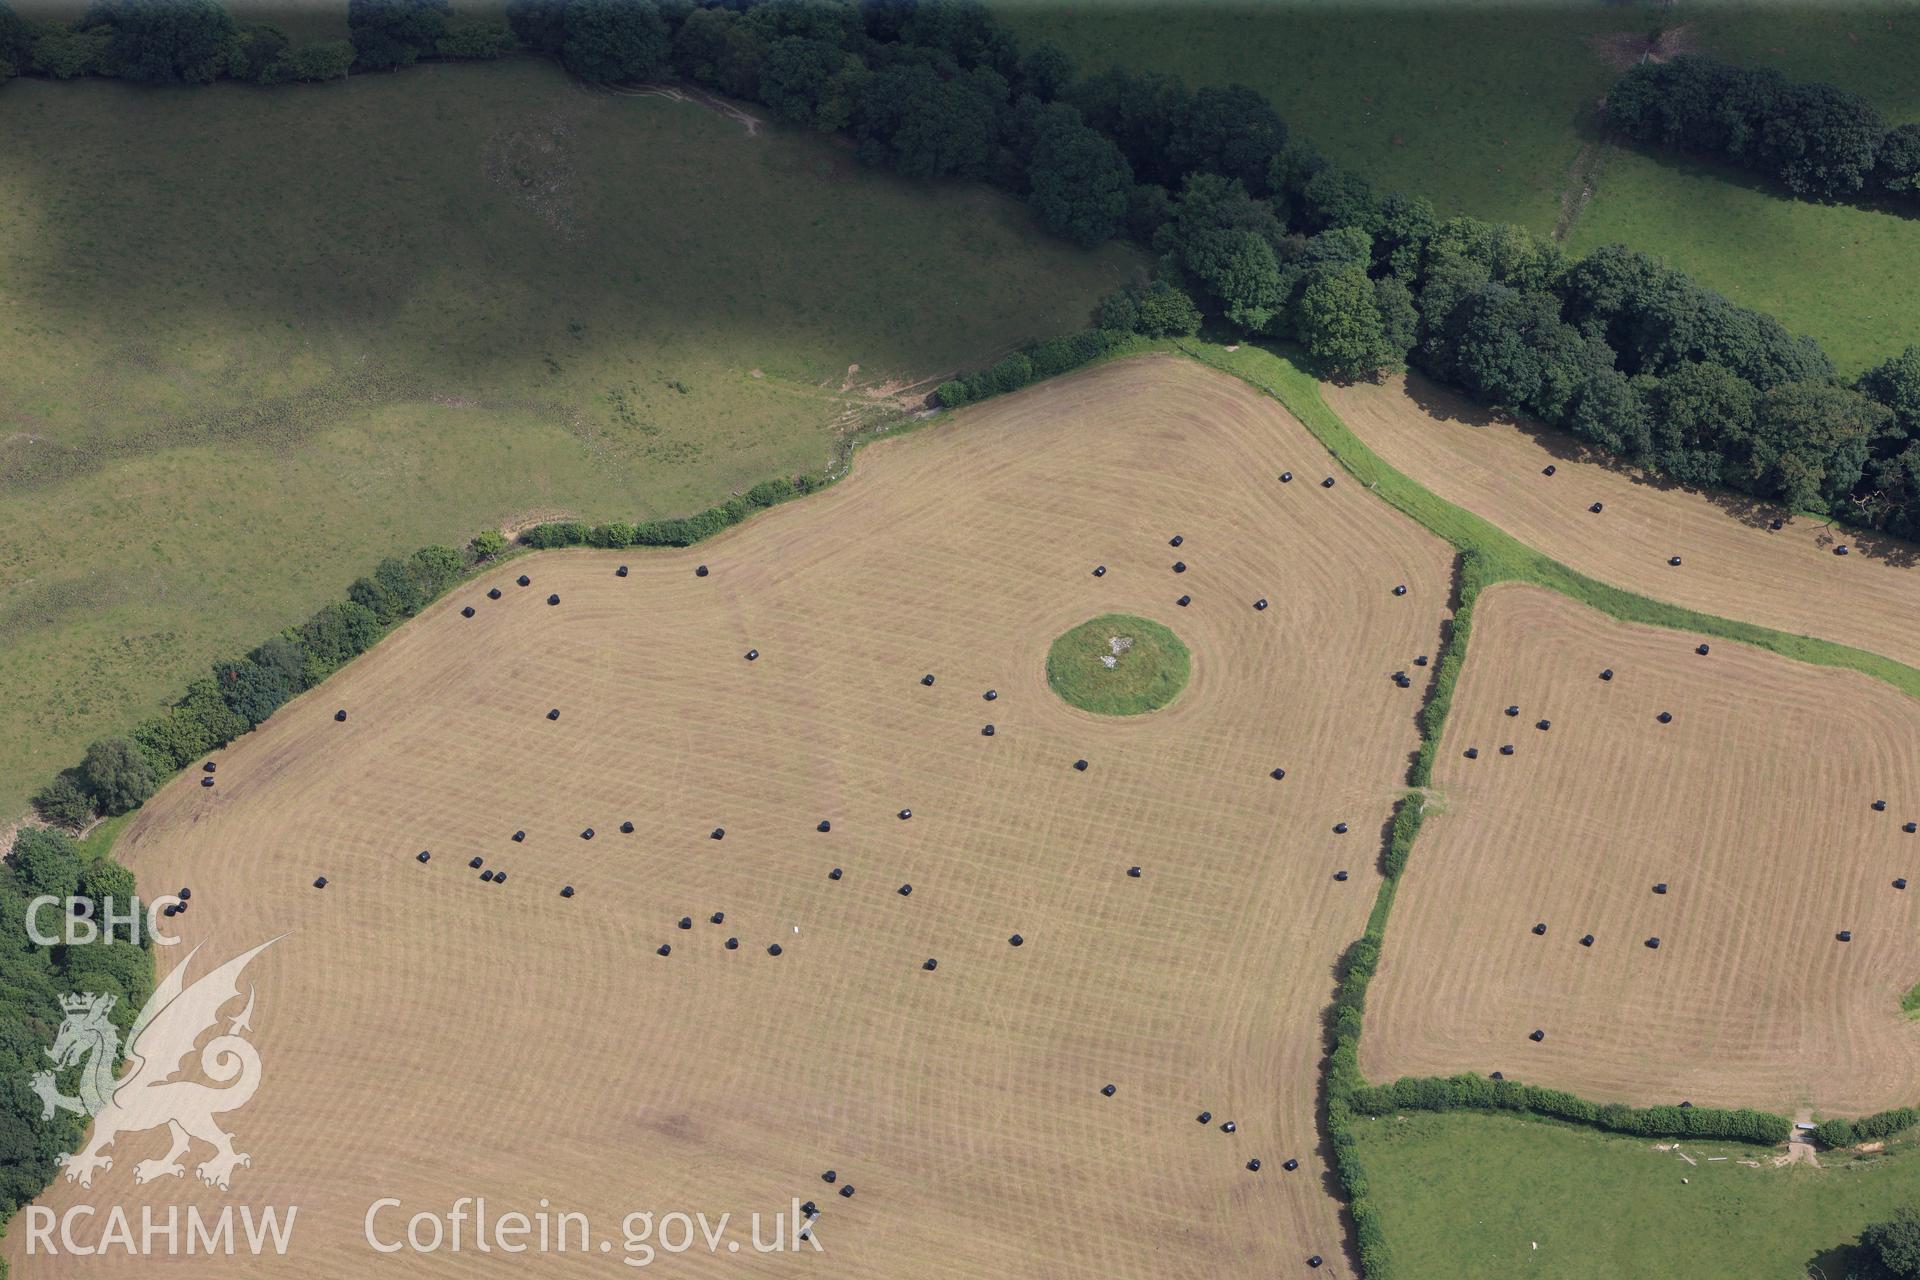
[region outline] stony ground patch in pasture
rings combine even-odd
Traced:
[[[1491,1070],[1609,1102],[1710,1104],[1849,1115],[1910,1103],[1920,1092],[1920,1042],[1899,1004],[1920,971],[1920,838],[1901,829],[1920,817],[1920,724],[1906,698],[1861,675],[1805,665],[1743,645],[1712,643],[1704,656],[1686,633],[1624,625],[1542,589],[1508,583],[1485,592],[1434,775],[1441,810],[1427,819],[1402,884],[1368,1009],[1360,1063],[1368,1079]]]
[[[1375,894],[1381,833],[1414,746],[1420,693],[1388,678],[1437,646],[1453,574],[1450,550],[1356,486],[1313,483],[1320,447],[1272,400],[1181,358],[1119,361],[1002,399],[863,452],[850,480],[682,553],[556,551],[463,587],[221,756],[215,788],[179,778],[151,802],[117,846],[147,892],[193,887],[182,934],[223,956],[287,931],[255,965],[263,1088],[230,1122],[252,1159],[234,1195],[306,1206],[293,1256],[248,1274],[364,1275],[363,1215],[374,1196],[442,1212],[458,1194],[529,1210],[540,1196],[609,1225],[630,1209],[764,1212],[815,1199],[832,1274],[1153,1277],[1299,1271],[1351,1277],[1338,1201],[1315,1127],[1323,1022],[1338,952],[1360,932]],[[1065,706],[1047,687],[1045,657],[1055,636],[1109,610],[1176,625],[1194,660],[1188,688],[1151,717],[1100,717]],[[44,1202],[222,1203],[190,1182],[131,1185],[128,1167],[160,1149],[147,1134],[88,1192],[57,1182]],[[39,1258],[21,1275],[133,1275],[140,1263]],[[796,1260],[743,1255],[685,1269],[796,1275]],[[506,885],[480,882],[470,858],[510,872]],[[1171,573],[1166,541],[1177,531],[1189,572]]]
[[[1532,423],[1512,424],[1414,374],[1380,384],[1322,385],[1325,401],[1358,436],[1391,464],[1438,495],[1481,516],[1535,549],[1605,583],[1703,612],[1850,645],[1910,664],[1920,664],[1920,574],[1913,545],[1879,535],[1856,535],[1829,523],[1729,493],[1688,491],[1646,474],[1587,457],[1578,440]]]

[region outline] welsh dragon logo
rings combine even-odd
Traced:
[[[129,1072],[116,1084],[114,1074],[120,1040],[108,1016],[116,997],[83,992],[63,998],[65,1017],[48,1055],[61,1070],[83,1062],[76,1097],[60,1093],[52,1070],[35,1073],[30,1085],[43,1101],[43,1121],[61,1110],[93,1117],[91,1137],[79,1152],[60,1156],[67,1180],[90,1188],[95,1172],[113,1168],[106,1150],[119,1135],[167,1127],[172,1145],[164,1158],[143,1160],[133,1166],[136,1183],[185,1175],[181,1160],[196,1139],[213,1147],[214,1155],[196,1166],[199,1179],[225,1191],[236,1166],[251,1165],[250,1157],[234,1149],[232,1138],[213,1118],[244,1106],[256,1092],[262,1071],[258,1053],[242,1033],[250,1029],[255,994],[249,986],[245,1007],[198,1052],[200,1070],[223,1088],[176,1078],[203,1033],[219,1024],[221,1009],[240,995],[239,977],[249,962],[277,938],[239,955],[187,986],[185,978],[198,946],[161,981],[139,1013],[127,1037]]]

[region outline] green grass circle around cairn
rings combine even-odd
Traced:
[[[1098,715],[1129,716],[1155,711],[1171,702],[1187,684],[1190,674],[1190,654],[1179,638],[1165,626],[1137,616],[1122,614],[1105,614],[1093,618],[1060,635],[1053,643],[1047,657],[1047,679],[1053,690],[1069,704]]]

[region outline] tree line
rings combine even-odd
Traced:
[[[1606,102],[1607,122],[1634,141],[1722,159],[1776,181],[1797,196],[1821,200],[1879,199],[1900,203],[1920,202],[1920,123],[1891,125],[1866,98],[1830,84],[1793,82],[1771,69],[1742,67],[1699,55],[1683,55],[1666,62],[1643,62],[1625,73],[1609,91]]]
[[[1024,197],[1047,229],[1082,246],[1124,236],[1156,252],[1161,286],[1112,301],[1097,318],[1101,331],[1167,334],[1212,321],[1242,336],[1297,341],[1328,377],[1361,379],[1409,365],[1493,408],[1531,415],[1617,457],[1693,486],[1716,486],[1920,539],[1920,346],[1846,382],[1817,345],[1640,252],[1610,245],[1577,260],[1523,228],[1439,215],[1424,197],[1377,191],[1294,136],[1263,95],[1243,86],[1189,88],[1173,76],[1113,70],[1081,78],[1066,53],[1044,42],[1026,49],[974,0],[507,0],[504,26],[452,15],[446,0],[347,0],[353,70],[392,68],[426,57],[488,56],[515,46],[553,55],[576,77],[601,83],[672,75],[764,106],[780,121],[849,137],[864,161],[914,178],[986,181]],[[1609,100],[1624,129],[1677,130],[1688,146],[1738,145],[1801,185],[1895,182],[1915,134],[1877,126],[1847,94],[1682,57],[1628,74]],[[286,61],[273,34],[235,26],[215,0],[100,0],[71,28],[35,30],[7,13],[0,20],[0,61],[55,35],[96,44],[95,71],[151,81],[196,81],[246,66],[269,79]],[[940,389],[942,403],[965,403],[1085,360],[1099,338],[1069,334],[1065,347],[1023,352]]]

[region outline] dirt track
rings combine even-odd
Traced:
[[[1920,838],[1900,829],[1920,816],[1920,722],[1910,701],[1865,676],[1798,663],[1740,645],[1714,643],[1703,658],[1685,633],[1627,626],[1539,588],[1502,584],[1483,596],[1434,781],[1445,811],[1428,817],[1398,897],[1363,1036],[1362,1067],[1369,1079],[1493,1070],[1601,1100],[1650,1104],[1683,1101],[1855,1115],[1920,1097],[1920,1030],[1898,1008],[1902,993],[1920,978]]]
[[[1483,410],[1417,376],[1379,386],[1322,387],[1328,403],[1366,443],[1415,480],[1569,566],[1611,584],[1706,612],[1845,643],[1920,666],[1920,570],[1912,565],[1913,548],[1881,537],[1855,537],[1811,518],[1792,518],[1776,533],[1767,522],[1786,513],[1723,494],[1717,498],[1669,487],[1649,477],[1579,460],[1579,443],[1560,433],[1490,421]],[[1853,548],[1846,558],[1832,553],[1841,541]],[[1599,516],[1587,511],[1595,500],[1605,505]],[[1677,569],[1666,562],[1675,554],[1684,561]],[[1558,469],[1550,479],[1541,473],[1551,463]]]
[[[374,1257],[360,1237],[368,1203],[394,1195],[409,1213],[484,1195],[492,1211],[581,1210],[605,1239],[628,1210],[776,1213],[798,1198],[819,1201],[825,1260],[748,1253],[672,1260],[673,1274],[1179,1278],[1299,1271],[1312,1253],[1346,1276],[1339,1208],[1313,1126],[1322,1023],[1337,952],[1360,932],[1375,892],[1379,835],[1414,745],[1418,697],[1387,678],[1436,646],[1452,568],[1446,548],[1352,484],[1319,488],[1321,448],[1271,400],[1183,360],[1157,357],[1055,381],[863,453],[851,479],[688,552],[561,552],[523,559],[450,597],[218,758],[218,787],[176,778],[119,843],[146,893],[193,887],[182,933],[218,960],[287,930],[251,970],[264,1081],[255,1101],[226,1119],[253,1160],[226,1197],[187,1181],[133,1186],[131,1163],[162,1152],[161,1134],[128,1136],[90,1193],[56,1182],[45,1204],[301,1204],[296,1244],[286,1260],[193,1261],[196,1276],[346,1277],[615,1271],[600,1255]],[[1063,706],[1044,685],[1043,658],[1055,634],[1109,609],[1171,625],[1193,651],[1192,683],[1172,706],[1136,721],[1101,721]],[[137,1260],[22,1259],[18,1230],[5,1248],[20,1277],[153,1275]],[[506,886],[481,883],[465,864],[472,855],[511,872]],[[859,1190],[847,1201],[819,1178],[830,1167]]]

